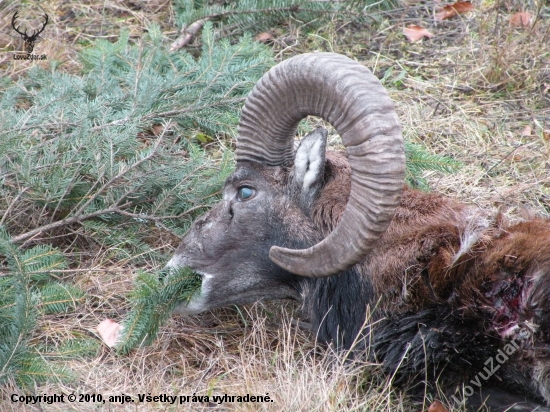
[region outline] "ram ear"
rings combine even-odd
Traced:
[[[325,155],[327,140],[327,130],[323,128],[317,128],[303,138],[296,151],[294,162],[293,177],[295,188],[301,195],[302,198],[308,206],[316,197],[322,185],[325,165]]]

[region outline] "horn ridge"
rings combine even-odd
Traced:
[[[349,268],[364,258],[387,228],[398,205],[404,181],[405,160],[401,126],[388,93],[377,78],[365,67],[353,60],[335,53],[309,53],[290,58],[275,66],[262,77],[249,95],[243,108],[238,128],[237,149],[237,162],[250,161],[272,166],[291,165],[293,160],[293,139],[298,122],[308,115],[319,116],[332,124],[341,137],[347,151],[352,173],[351,190],[348,203],[337,227],[322,241],[307,249],[296,250],[273,246],[270,251],[270,258],[277,264],[291,272],[302,276],[319,277],[329,276]]]

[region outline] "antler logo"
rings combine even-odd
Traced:
[[[23,32],[19,31],[20,26],[16,27],[16,22],[18,14],[17,10],[12,17],[12,26],[15,31],[20,34],[24,42],[24,47],[26,52],[30,55],[34,48],[34,44],[38,37],[42,32],[46,26],[49,20],[48,14],[44,14],[44,21],[43,26],[39,29],[33,31],[32,35],[27,34],[27,29]]]

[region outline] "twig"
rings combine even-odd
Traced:
[[[207,205],[198,205],[187,210],[178,215],[157,216],[153,216],[142,214],[138,214],[125,211],[115,204],[114,206],[87,214],[82,214],[44,225],[40,227],[14,237],[11,239],[15,243],[23,242],[43,232],[74,223],[81,222],[101,215],[114,213],[133,218],[153,221],[158,224],[164,219],[177,219],[189,214],[196,210],[207,207]],[[162,229],[166,229],[172,233],[174,233],[163,225]],[[128,204],[123,205],[128,207]]]
[[[2,225],[8,216],[15,204],[24,193],[30,188],[27,187],[25,187],[19,191],[14,200],[10,203],[5,212],[1,220],[0,221],[0,225]]]
[[[171,45],[170,50],[172,52],[176,51],[186,46],[193,41],[193,40],[202,29],[205,23],[213,18],[213,15],[205,18],[198,20],[194,22],[188,26],[184,24],[181,30],[180,35]]]
[[[487,176],[494,169],[499,166],[515,152],[519,149],[523,147],[533,146],[537,142],[529,142],[527,143],[521,144],[515,147],[499,161],[488,169],[485,173]]]
[[[114,213],[116,208],[107,208],[94,212],[86,214],[77,215],[48,224],[44,225],[25,233],[19,235],[12,238],[13,243],[19,243],[25,241],[30,238],[42,232],[54,229],[74,223],[80,222],[103,214]]]
[[[171,219],[179,219],[197,210],[203,209],[208,207],[208,205],[197,205],[177,215],[158,216],[154,216],[145,214],[135,213],[130,212],[117,208],[119,207],[114,207],[113,210],[114,212],[124,216],[130,217],[135,219],[148,220],[158,222],[162,220]]]

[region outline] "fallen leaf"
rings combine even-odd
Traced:
[[[203,144],[207,144],[213,142],[214,140],[212,137],[204,133],[200,132],[197,132],[194,137],[201,143]]]
[[[519,27],[523,28],[528,27],[531,25],[533,17],[531,13],[527,12],[518,12],[514,14],[513,14],[510,19],[510,25],[513,27]]]
[[[524,156],[523,156],[519,154],[516,154],[512,156],[511,160],[515,162],[520,162],[524,160]]]
[[[164,130],[164,126],[161,124],[153,124],[151,128],[151,132],[156,136],[159,136]]]
[[[117,344],[123,330],[123,326],[114,321],[110,319],[106,319],[97,325],[97,330],[100,336],[106,345],[111,348]]]
[[[448,410],[440,401],[436,400],[429,406],[428,411],[429,412],[448,412]]]
[[[266,43],[272,40],[273,40],[273,36],[271,33],[267,32],[263,32],[261,33],[260,33],[254,37],[255,40],[262,43]]]
[[[417,25],[409,25],[403,29],[403,33],[407,38],[410,42],[414,42],[426,37],[430,38],[434,36],[433,33],[422,27]]]
[[[473,11],[475,8],[470,1],[458,1],[451,5],[446,5],[435,15],[435,19],[439,21],[445,20],[467,12]]]
[[[528,125],[526,126],[525,126],[521,133],[522,136],[531,136],[532,134],[532,128]]]

